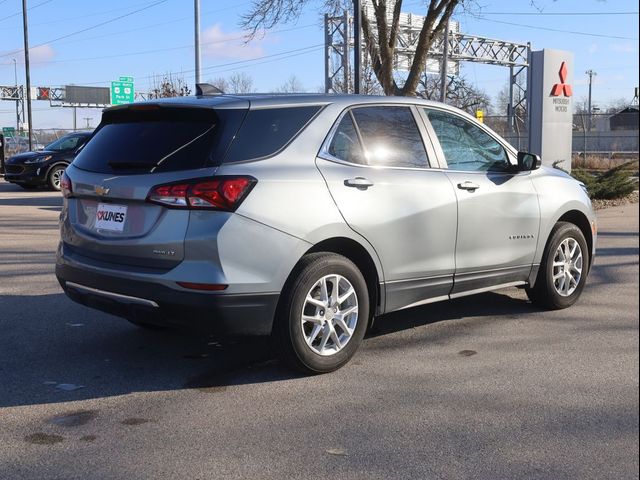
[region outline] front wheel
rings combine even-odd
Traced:
[[[48,175],[47,182],[50,189],[56,191],[61,191],[61,180],[65,170],[67,166],[61,165],[57,165],[59,166],[54,166],[51,170]]]
[[[293,272],[284,289],[275,324],[274,332],[279,345],[279,353],[288,364],[306,373],[327,373],[338,369],[348,362],[354,355],[364,336],[369,318],[369,297],[366,283],[359,269],[348,259],[340,255],[329,253],[314,253],[304,257]]]
[[[541,261],[540,269],[535,285],[527,290],[527,294],[532,302],[548,309],[563,309],[572,305],[579,299],[585,284],[589,267],[589,253],[586,241],[582,232],[576,225],[566,222],[559,222],[552,231]]]

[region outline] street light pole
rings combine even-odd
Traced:
[[[449,20],[447,20],[445,28],[443,46],[443,52],[441,72],[441,79],[440,102],[446,103],[447,89],[447,77],[449,49],[449,36],[450,24]]]
[[[29,150],[32,151],[32,117],[31,100],[29,54],[28,29],[27,9],[26,0],[22,0],[23,20],[24,51],[25,61],[25,73],[26,93],[27,111],[28,133],[28,142]]]
[[[361,19],[361,4],[360,0],[353,0],[354,10],[353,14],[354,24],[354,94],[361,94]]]
[[[201,82],[200,59],[200,0],[194,0],[194,27],[195,61],[195,83],[197,84]]]
[[[14,57],[13,59],[14,65],[14,83],[16,88],[15,93],[16,91],[16,131],[19,131],[19,121],[20,117],[19,112],[19,102],[20,104],[18,88],[17,73],[17,61]]]
[[[591,131],[592,127],[592,81],[593,77],[597,75],[597,73],[591,69],[590,69],[585,72],[589,77],[588,98],[588,130]]]

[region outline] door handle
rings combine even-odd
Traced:
[[[460,183],[457,185],[459,189],[466,190],[473,192],[479,188],[479,185],[475,183],[468,181],[464,181],[466,182]]]
[[[364,190],[374,185],[373,182],[363,177],[357,177],[353,178],[344,180],[344,185],[349,187],[353,187]]]

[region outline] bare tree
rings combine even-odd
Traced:
[[[618,98],[610,100],[607,104],[606,108],[604,108],[603,112],[608,114],[612,114],[617,113],[621,111],[630,106],[631,103],[630,100],[623,97]]]
[[[229,83],[227,79],[224,77],[220,76],[213,79],[207,81],[207,82],[221,91],[227,93],[230,91],[229,87]]]
[[[240,94],[252,93],[254,91],[253,84],[253,79],[249,74],[242,72],[237,72],[227,77],[220,76],[208,81],[212,85],[225,93]]]
[[[476,110],[481,110],[488,112],[491,107],[491,100],[487,93],[473,86],[464,77],[448,77],[446,96],[447,103],[474,115]],[[440,76],[424,73],[421,77],[418,92],[423,97],[430,100],[439,100],[441,87]]]
[[[299,79],[295,75],[291,75],[281,86],[275,89],[275,93],[297,93],[305,91],[304,87]]]
[[[369,55],[365,53],[362,59],[362,63],[361,67],[362,71],[361,78],[361,93],[365,95],[384,95],[384,92],[374,73]],[[348,93],[350,85],[347,85],[343,79],[334,78],[332,88],[335,93]],[[324,92],[324,85],[319,91]]]
[[[370,0],[375,15],[375,25],[366,14],[366,6],[364,1],[361,9],[362,23],[362,31],[368,53],[371,59],[373,71],[385,94],[409,96],[415,95],[422,73],[425,69],[427,54],[434,40],[443,33],[444,29],[456,6],[468,0],[426,0],[427,8],[424,22],[418,36],[416,52],[403,85],[399,87],[394,76],[394,64],[400,25],[400,16],[403,0]],[[305,8],[313,3],[331,12],[335,11],[346,4],[343,0],[255,0],[249,12],[242,17],[242,27],[250,30],[254,36],[259,30],[271,28],[280,23],[285,23],[297,19]]]
[[[175,75],[171,73],[168,73],[161,76],[154,77],[153,81],[153,85],[150,91],[150,98],[160,98],[171,97],[186,96],[190,95],[191,91],[182,76]]]
[[[254,91],[253,84],[253,78],[248,74],[244,72],[236,72],[231,75],[228,79],[229,87],[229,93],[240,94],[250,93]]]

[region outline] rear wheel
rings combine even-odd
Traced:
[[[366,283],[359,269],[348,259],[340,255],[329,253],[314,253],[304,257],[294,271],[284,290],[275,325],[274,332],[279,344],[279,353],[288,364],[306,373],[325,373],[333,371],[343,366],[353,357],[364,336],[369,318],[369,297]]]
[[[532,302],[548,309],[562,309],[573,305],[580,297],[586,281],[589,265],[589,253],[586,241],[582,232],[576,225],[566,222],[559,222],[552,231],[541,261],[540,269],[535,285],[527,290],[527,294]]]
[[[59,166],[54,166],[51,170],[48,175],[47,181],[48,185],[51,190],[60,191],[61,189],[61,182],[62,176],[67,166],[61,165],[57,165]]]

